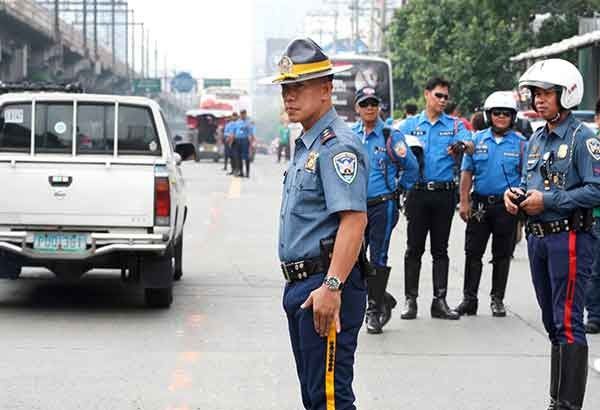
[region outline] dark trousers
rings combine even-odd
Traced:
[[[394,228],[397,224],[399,217],[399,213],[396,201],[389,200],[367,208],[368,217],[368,224],[365,233],[365,243],[369,250],[370,261],[373,266],[378,267],[386,267],[387,265],[389,248],[391,235]]]
[[[342,330],[339,334],[333,329],[327,338],[322,338],[315,332],[312,309],[300,309],[301,304],[305,302],[311,292],[322,285],[325,273],[311,276],[305,280],[286,285],[283,297],[283,306],[287,316],[289,333],[302,395],[303,406],[309,410],[327,410],[331,408],[338,410],[355,410],[355,396],[352,388],[354,361],[359,331],[364,319],[366,304],[366,283],[358,269],[354,268],[345,284],[342,295],[342,303],[340,315]]]
[[[464,298],[468,300],[476,300],[483,266],[482,259],[485,252],[490,235],[492,236],[492,262],[493,266],[491,296],[501,300],[504,298],[511,258],[514,246],[517,218],[506,211],[503,203],[491,205],[474,201],[472,205],[472,216],[467,223],[466,229],[465,248],[466,259],[465,263]]]
[[[228,143],[225,142],[224,145],[224,170],[227,170],[228,168],[228,161],[231,159],[232,170],[233,170],[233,161],[231,158],[231,147]]]
[[[572,231],[548,235],[542,238],[529,235],[527,239],[531,273],[537,299],[542,312],[542,320],[550,340],[554,344],[576,344],[587,345],[583,323],[584,293],[590,274],[593,257],[593,247],[594,239],[591,233]]]
[[[419,277],[421,268],[421,258],[424,252],[427,235],[430,234],[431,252],[433,262],[432,271],[433,277],[434,297],[441,298],[446,298],[448,280],[449,260],[447,250],[451,226],[456,204],[456,190],[444,191],[427,191],[411,190],[408,195],[405,203],[408,223],[407,232],[407,249],[405,255],[405,297],[416,298],[418,294]]]
[[[586,308],[588,312],[588,321],[600,323],[600,218],[596,218],[594,228],[595,243],[594,244],[594,261],[592,267],[591,275],[588,284],[586,296]]]

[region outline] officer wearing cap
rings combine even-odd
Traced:
[[[367,332],[373,334],[382,333],[382,328],[389,320],[397,301],[386,290],[391,269],[387,264],[391,234],[398,221],[399,215],[398,201],[401,189],[409,190],[417,180],[419,168],[417,160],[409,148],[401,132],[387,128],[379,116],[380,100],[373,88],[366,87],[357,91],[355,98],[355,107],[360,119],[352,128],[362,141],[369,159],[369,177],[367,199],[368,223],[365,238],[365,242],[369,249],[370,261],[375,273],[368,277],[368,304],[366,316]]]
[[[431,251],[433,262],[433,300],[431,306],[431,317],[455,320],[461,317],[448,307],[446,300],[448,282],[449,262],[447,249],[452,220],[455,210],[457,194],[456,195],[455,171],[458,158],[463,151],[472,152],[471,134],[464,127],[461,121],[444,113],[449,96],[449,82],[441,78],[433,78],[427,82],[424,93],[426,104],[425,110],[419,115],[407,118],[400,128],[403,134],[418,137],[423,147],[424,165],[418,181],[409,193],[405,204],[408,223],[407,232],[407,248],[405,256],[405,288],[406,304],[401,316],[402,319],[415,319],[417,315],[417,299],[422,256],[424,252],[427,234],[430,233]]]
[[[233,112],[224,128],[224,170],[227,171],[228,169],[228,160],[230,160],[231,164],[232,171],[227,174],[231,174],[235,171],[234,161],[232,153],[232,144],[235,137],[235,126],[238,119],[238,112]]]
[[[460,216],[467,224],[465,238],[465,257],[463,300],[456,309],[459,314],[476,315],[478,307],[478,291],[483,267],[482,260],[490,235],[492,236],[492,272],[491,307],[492,315],[496,317],[507,316],[503,302],[509,271],[517,220],[515,216],[508,213],[504,206],[503,195],[508,186],[518,186],[525,161],[526,140],[513,129],[517,112],[516,100],[511,92],[498,91],[491,94],[484,103],[484,117],[488,128],[475,134],[472,139],[476,149],[473,154],[465,154],[462,161],[460,187]]]
[[[582,409],[587,377],[588,350],[583,321],[584,289],[590,273],[593,256],[592,208],[600,204],[600,142],[589,129],[573,117],[570,110],[581,102],[583,94],[583,79],[578,69],[571,63],[561,59],[548,59],[534,64],[520,77],[519,86],[528,88],[532,96],[532,106],[546,121],[546,125],[535,132],[529,141],[527,163],[520,188],[507,190],[504,195],[505,205],[510,213],[515,214],[521,209],[527,216],[526,229],[531,272],[537,299],[542,312],[542,320],[551,342],[550,409],[571,410]]]
[[[302,124],[303,132],[296,141],[294,157],[284,177],[279,236],[279,255],[284,276],[287,282],[284,292],[283,303],[287,317],[291,343],[296,363],[304,407],[311,410],[337,409],[342,410],[355,409],[352,385],[354,359],[359,331],[364,319],[366,303],[366,283],[358,263],[364,232],[367,223],[366,202],[368,174],[367,158],[361,143],[335,111],[332,104],[332,82],[334,74],[350,67],[335,67],[317,44],[309,39],[296,39],[289,44],[279,64],[280,73],[269,81],[281,85],[284,107],[290,121]]]
[[[244,177],[242,176],[250,177],[250,147],[254,137],[254,126],[247,116],[247,111],[243,108],[240,112],[240,117],[235,126],[234,131],[234,136],[235,142],[237,163],[239,167],[239,176]],[[244,176],[244,167],[247,173]]]

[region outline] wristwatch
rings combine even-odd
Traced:
[[[334,276],[326,276],[323,282],[323,283],[329,290],[334,291],[340,291],[343,289],[344,283],[340,281],[340,279]]]

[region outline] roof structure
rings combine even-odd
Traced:
[[[560,54],[570,50],[584,48],[600,42],[600,29],[583,34],[571,37],[555,43],[539,48],[526,51],[510,58],[510,62],[519,62],[532,59],[538,59]]]

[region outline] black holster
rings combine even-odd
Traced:
[[[321,260],[324,266],[328,268],[330,264],[332,259],[335,241],[335,237],[331,237],[329,238],[325,238],[320,240],[320,254]],[[358,257],[357,264],[362,275],[364,279],[369,276],[375,276],[375,271],[369,261],[367,257],[365,245],[363,241]]]
[[[592,229],[594,222],[593,209],[587,208],[577,208],[573,213],[570,219],[570,226],[573,231],[579,231],[588,232]]]

